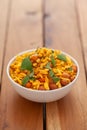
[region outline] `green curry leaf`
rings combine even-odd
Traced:
[[[72,67],[67,68],[68,71],[72,71],[73,70]]]
[[[28,81],[33,80],[34,81],[35,79],[34,75],[34,71],[32,71],[29,75],[25,76],[22,81],[22,85],[25,86]]]
[[[56,61],[53,55],[51,57],[51,62],[54,67],[56,65]]]
[[[34,81],[35,79],[35,77],[30,77],[29,79]]]
[[[49,74],[50,76],[54,82],[55,83],[56,83],[61,79],[59,77],[55,76],[54,72],[51,70],[50,69]]]
[[[34,75],[34,71],[32,69],[32,71],[29,75],[29,77],[33,77]]]
[[[32,62],[31,62],[29,57],[27,57],[23,59],[21,66],[21,70],[27,70],[32,71],[33,67],[32,66]]]
[[[67,60],[66,56],[63,54],[58,54],[57,57],[58,59],[63,61],[66,62]]]
[[[51,66],[50,68],[51,63],[49,62],[48,62],[45,67],[46,68],[50,70],[51,70]]]
[[[52,78],[55,84],[56,83],[60,80],[60,79],[61,78],[55,76],[53,77]]]
[[[54,73],[51,69],[49,72],[50,77],[53,77],[54,75]]]
[[[29,80],[29,76],[28,75],[24,77],[22,81],[22,84],[24,87]]]

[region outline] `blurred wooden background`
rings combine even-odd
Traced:
[[[59,49],[68,53],[74,57],[78,61],[80,68],[80,74],[78,79],[75,85],[69,94],[62,99],[58,101],[46,104],[46,129],[49,130],[87,130],[87,57],[87,0],[36,0],[31,0],[33,1],[27,0],[0,0],[0,85],[1,89],[0,98],[0,130],[41,130],[45,129],[43,126],[43,104],[31,102],[19,96],[16,92],[11,86],[7,78],[6,71],[6,67],[8,62],[13,56],[22,51],[34,48],[45,46],[50,48]]]

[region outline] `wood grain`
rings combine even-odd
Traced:
[[[42,46],[42,8],[42,4],[41,0],[37,0],[37,4],[35,0],[30,1],[26,0],[18,0],[20,1],[15,0],[13,1],[11,1],[10,6],[8,30],[5,56],[4,69],[2,82],[1,101],[1,114],[2,112],[1,118],[2,116],[1,125],[1,130],[40,130],[38,129],[42,130],[43,128],[42,104],[31,102],[19,96],[13,88],[9,82],[7,78],[6,71],[6,67],[9,60],[12,57],[16,54],[24,50],[26,50],[39,47]]]
[[[5,42],[6,36],[5,38],[6,34],[6,30],[7,26],[6,27],[7,23],[8,13],[9,8],[8,10],[9,4],[9,0],[5,1],[6,0],[0,0],[0,16],[4,16],[0,18],[0,87],[1,85],[1,80],[2,66],[4,56],[3,58],[4,53],[3,55],[4,51],[4,48]],[[4,7],[4,12],[3,10]]]
[[[86,130],[87,128],[87,100],[86,102],[87,96],[87,91],[85,74],[83,58],[82,51],[81,40],[79,35],[79,31],[76,10],[76,6],[74,1],[72,0],[63,0],[59,1],[55,0],[47,0],[46,3],[46,10],[45,12],[47,15],[45,19],[45,34],[46,40],[45,38],[46,44],[46,46],[52,48],[59,49],[68,53],[74,57],[78,62],[80,67],[80,74],[78,79],[76,83],[73,87],[70,93],[62,99],[56,102],[50,103],[47,104],[47,130],[55,130],[56,127],[56,129],[67,130]],[[53,114],[54,112],[54,116]]]
[[[84,60],[86,69],[86,75],[87,73],[87,1],[85,0],[84,1],[80,0],[76,0],[76,6],[77,12],[77,16],[79,20],[78,24],[80,29],[80,34],[82,45],[84,58],[85,62]]]
[[[1,90],[1,84],[2,76],[3,68],[4,54],[4,49],[5,45],[6,35],[7,25],[6,27],[8,19],[9,4],[9,0],[0,0],[0,17],[1,15],[0,22],[0,92]],[[0,95],[0,127],[1,125],[1,120],[2,116],[1,115],[1,92]],[[4,12],[3,10],[4,8]]]

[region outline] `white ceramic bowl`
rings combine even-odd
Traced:
[[[75,64],[76,64],[77,68],[77,74],[74,80],[67,85],[63,87],[58,89],[50,90],[46,91],[45,89],[45,91],[39,90],[34,90],[27,88],[24,87],[15,82],[11,77],[9,73],[9,69],[12,62],[15,60],[16,56],[13,57],[9,62],[7,66],[7,74],[9,79],[12,84],[12,85],[21,96],[29,100],[37,102],[50,102],[55,101],[65,96],[69,92],[76,81],[78,77],[79,73],[79,66],[76,60],[68,54],[64,52],[61,52],[64,54],[70,57]],[[34,49],[32,50],[28,50],[18,54],[19,55],[20,55],[27,52],[31,51],[35,50]]]

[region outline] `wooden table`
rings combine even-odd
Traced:
[[[31,0],[0,0],[0,85],[1,89],[0,98],[0,130],[87,130],[87,72],[87,16],[87,0]],[[59,49],[68,53],[74,57],[78,61],[80,68],[80,74],[78,79],[76,83],[68,95],[58,101],[50,103],[45,104],[32,102],[25,99],[18,95],[9,82],[6,73],[6,67],[8,62],[13,56],[22,51],[27,50],[33,48],[41,47],[45,46],[50,48]],[[44,110],[46,106],[46,111]]]

